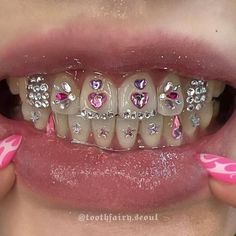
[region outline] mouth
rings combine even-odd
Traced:
[[[72,31],[70,35],[59,30],[53,30],[46,34],[33,36],[18,48],[8,47],[1,55],[2,67],[0,71],[2,78],[0,82],[1,98],[1,135],[6,136],[15,133],[23,135],[23,140],[15,161],[19,184],[54,204],[90,211],[118,211],[143,212],[172,206],[190,199],[209,194],[207,190],[207,174],[195,157],[198,153],[207,152],[225,155],[225,146],[233,142],[228,134],[234,130],[234,88],[233,66],[221,55],[209,47],[198,42],[187,40],[185,47],[181,46],[183,38],[172,40],[167,34],[163,37],[140,37],[136,45],[132,44],[134,35],[125,41],[113,38],[101,40],[101,44],[97,45],[97,37],[91,37],[85,32],[80,37]],[[90,42],[90,47],[85,46],[82,42]],[[63,45],[67,38],[71,43]],[[103,50],[109,46],[111,50]]]

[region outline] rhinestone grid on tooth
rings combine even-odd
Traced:
[[[190,81],[190,86],[187,91],[187,96],[186,100],[187,106],[187,111],[191,112],[195,110],[198,111],[202,108],[207,98],[207,94],[208,90],[207,88],[208,84],[206,81],[202,80],[195,80],[197,79]]]
[[[27,88],[26,86],[27,92],[27,97],[28,103],[36,108],[48,108],[49,106],[49,91],[48,93],[49,88],[48,84],[45,82],[45,78],[41,75],[33,75],[35,76],[30,76],[27,82]]]

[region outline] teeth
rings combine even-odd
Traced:
[[[77,141],[80,143],[85,143],[88,141],[89,135],[91,131],[91,121],[82,117],[79,115],[69,115],[68,117],[70,132],[73,140]]]
[[[105,121],[100,119],[98,120],[92,120],[92,128],[93,134],[95,141],[98,146],[106,148],[109,147],[112,141],[114,135],[115,127],[115,118],[110,118],[112,119],[109,119],[104,122]]]
[[[167,146],[180,146],[183,140],[182,126],[182,122],[177,115],[173,117],[164,117],[164,128],[163,135]]]
[[[180,85],[180,81],[179,77],[174,74],[169,74],[164,80],[161,86],[157,89],[158,107],[158,113],[165,116],[170,116],[179,115],[182,111],[184,106],[184,102],[182,90]]]
[[[51,99],[51,106],[52,110],[54,113],[63,114],[74,114],[78,113],[79,109],[79,90],[77,87],[76,83],[72,80],[71,76],[65,73],[63,73],[56,76],[54,82],[52,90]]]
[[[7,83],[9,87],[10,92],[15,95],[19,94],[19,78],[9,78],[11,79],[7,79]]]
[[[200,122],[199,117],[196,113],[192,112],[188,112],[188,111],[184,109],[181,115],[182,124],[183,128],[183,132],[184,136],[186,136],[191,139],[194,139],[195,137],[196,132],[198,125],[199,127],[201,120]],[[198,124],[199,122],[199,125]]]
[[[211,82],[213,82],[213,89],[212,96],[215,98],[219,97],[223,92],[225,88],[225,83],[224,83],[220,81],[215,80]]]
[[[54,115],[55,121],[55,125],[57,136],[62,138],[66,138],[67,136],[69,127],[68,126],[68,116],[66,115],[55,113]]]
[[[42,130],[43,130],[46,128],[48,119],[51,112],[50,108],[45,109],[32,107],[32,106],[25,102],[22,105],[22,113],[25,120],[32,121],[34,124],[35,128]]]
[[[220,111],[220,105],[219,101],[216,101],[216,99],[213,103],[213,115],[212,119],[216,118],[218,115]]]
[[[150,147],[157,147],[160,142],[160,139],[162,134],[163,122],[163,118],[161,115],[157,115],[148,119],[145,119],[141,121],[139,129],[140,129],[139,132],[145,144]]]
[[[199,111],[200,123],[200,127],[201,129],[205,129],[209,126],[213,116],[213,101],[206,103],[204,107]]]
[[[18,83],[19,93],[20,98],[22,102],[23,103],[27,101],[27,83],[28,79],[26,78],[20,78]]]
[[[156,100],[156,92],[155,87],[149,74],[145,73],[138,73],[133,75],[126,79],[118,90],[118,100],[119,104],[118,105],[119,115],[122,117],[126,118],[130,118],[129,115],[126,116],[126,114],[137,113],[142,113],[149,112],[151,113],[156,110],[157,103]]]
[[[116,121],[116,132],[118,141],[121,147],[122,148],[127,149],[132,148],[135,143],[138,131],[139,121],[137,120],[123,119],[118,117]]]
[[[95,73],[88,76],[87,76],[84,82],[81,93],[80,102],[81,111],[85,111],[88,113],[86,114],[91,114],[91,117],[98,115],[106,118],[108,114],[113,114],[114,116],[117,112],[117,89],[109,79],[103,75],[101,74]]]

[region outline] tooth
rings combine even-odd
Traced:
[[[104,123],[104,120],[100,119],[96,120],[92,120],[92,127],[93,135],[97,145],[105,148],[109,147],[112,141],[114,135],[115,127],[115,118],[110,118],[112,119],[107,119]]]
[[[32,121],[34,124],[35,128],[42,130],[44,130],[46,127],[49,116],[51,112],[50,108],[45,109],[43,108],[36,108],[32,106],[25,102],[23,103],[22,104],[22,112],[24,119],[28,121]]]
[[[89,113],[89,117],[99,116],[96,118],[102,117],[106,118],[108,116],[112,117],[113,116],[117,114],[117,90],[113,83],[111,82],[109,78],[103,75],[98,73],[94,73],[87,76],[83,84],[80,100],[80,107],[82,112],[82,114],[84,110],[88,116]]]
[[[178,76],[174,74],[168,74],[170,75],[166,76],[163,82],[159,88],[157,90],[157,95],[158,103],[157,101],[158,107],[158,113],[165,116],[170,116],[179,115],[182,111],[184,106],[184,102],[183,95],[181,87],[180,80]]]
[[[218,118],[217,117],[220,111],[220,102],[215,100],[214,99],[213,106],[213,114],[212,119]]]
[[[19,93],[19,79],[17,78],[9,78],[8,80],[7,78],[7,83],[9,87],[10,92],[14,95],[20,94]]]
[[[145,73],[136,73],[125,80],[121,86],[118,90],[118,103],[119,115],[122,117],[130,118],[130,114],[135,114],[135,117],[137,113],[143,114],[147,112],[151,113],[156,110],[157,103],[156,98],[156,92],[155,87],[151,78],[149,74]],[[124,114],[128,114],[127,116]]]
[[[73,140],[77,141],[80,143],[85,143],[88,141],[89,135],[91,131],[91,121],[82,117],[79,115],[69,115],[68,117],[70,132]]]
[[[159,115],[155,115],[157,116],[151,117],[152,118],[142,120],[140,124],[139,131],[140,134],[145,144],[150,147],[157,147],[160,142],[161,134],[162,136],[163,120],[163,116]]]
[[[182,125],[182,121],[181,121],[179,116],[176,116],[172,117],[164,117],[164,127],[163,136],[166,142],[166,145],[169,146],[179,146],[181,145],[183,140]]]
[[[134,119],[136,120],[124,119],[118,117],[116,121],[116,133],[118,141],[121,147],[122,148],[127,149],[132,148],[135,143],[138,131],[139,121],[140,120]]]
[[[215,98],[220,96],[223,92],[225,88],[225,83],[224,83],[220,81],[215,80],[213,81],[214,85],[213,88],[213,92],[212,96],[215,97]]]
[[[54,113],[63,114],[70,114],[70,115],[78,113],[79,109],[79,94],[80,92],[76,84],[68,73],[62,73],[57,75],[56,75],[54,80],[51,97],[51,106],[52,110]]]
[[[185,109],[184,109],[181,115],[182,125],[184,137],[188,136],[188,139],[194,139],[196,135],[196,131],[198,127],[197,123],[200,122],[199,117],[196,113],[192,112],[189,112]],[[195,123],[192,122],[195,121]],[[197,125],[194,125],[195,124]]]
[[[67,137],[69,127],[68,126],[68,116],[66,115],[55,113],[54,112],[55,124],[56,132],[58,137],[65,138]]]
[[[19,94],[20,98],[23,103],[27,101],[27,81],[28,79],[24,77],[25,78],[19,78],[18,86],[19,90]]]
[[[201,129],[205,129],[209,126],[213,116],[213,101],[206,103],[203,107],[199,112],[200,121],[200,125]]]

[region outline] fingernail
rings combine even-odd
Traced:
[[[225,157],[219,156],[212,154],[201,154],[200,153],[199,158],[204,168],[208,171],[209,175],[213,177],[214,179],[225,182],[226,183],[236,184],[236,161],[234,161],[230,159]]]
[[[2,169],[9,165],[9,164],[14,157],[21,143],[22,137],[23,136],[17,135],[12,135],[0,141],[0,169]]]

